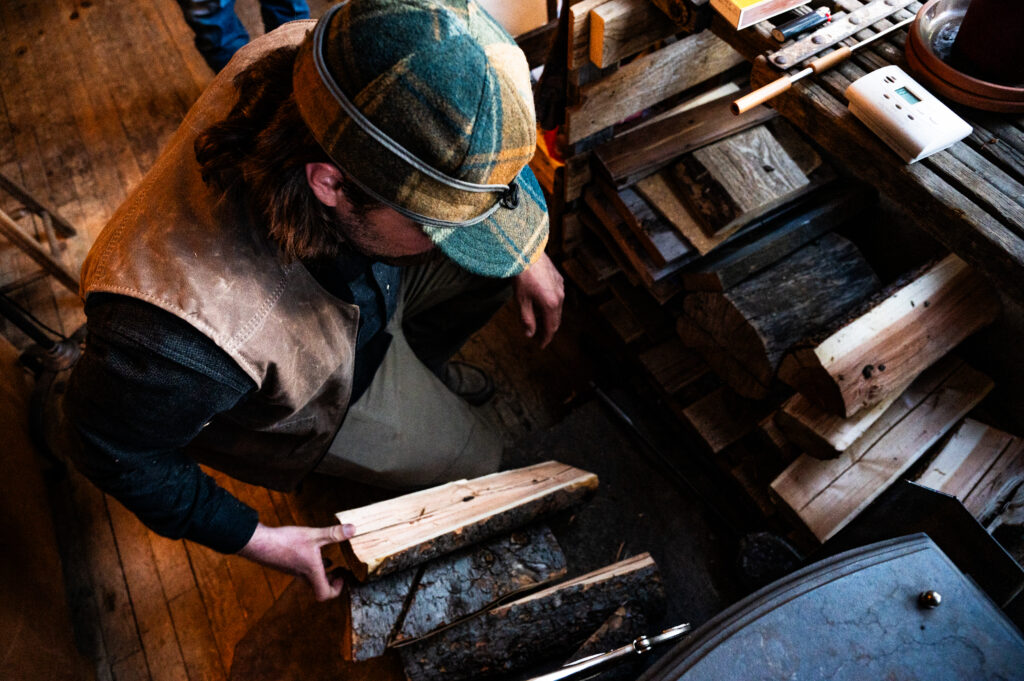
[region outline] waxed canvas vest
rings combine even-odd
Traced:
[[[116,293],[147,301],[188,322],[222,348],[257,385],[256,392],[210,422],[187,449],[195,458],[246,482],[288,490],[316,465],[333,439],[345,415],[351,391],[358,309],[328,294],[300,262],[286,263],[273,243],[253,228],[242,211],[218,202],[202,181],[193,148],[196,135],[228,114],[238,96],[230,79],[258,57],[279,45],[298,44],[315,21],[292,22],[246,46],[203,93],[145,178],[104,228],[85,261],[82,274],[82,297],[98,292]]]

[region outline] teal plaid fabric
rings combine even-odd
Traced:
[[[374,197],[422,223],[424,230],[447,255],[470,271],[487,276],[515,276],[542,254],[548,234],[548,218],[543,194],[527,163],[535,153],[536,131],[531,86],[525,57],[508,34],[478,4],[464,0],[350,0],[331,9],[302,44],[294,72],[295,95],[301,114],[319,142],[339,166]]]

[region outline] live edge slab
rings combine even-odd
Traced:
[[[982,272],[988,274],[1009,297],[1024,303],[1024,117],[1020,114],[990,113],[946,102],[975,129],[972,135],[949,148],[914,164],[906,164],[849,111],[843,94],[847,86],[862,75],[889,64],[896,64],[909,73],[904,55],[905,29],[900,29],[854,54],[850,60],[822,74],[805,78],[768,103],[840,160],[854,174],[900,203],[920,228]],[[751,87],[758,88],[784,75],[761,55],[778,49],[780,44],[771,39],[767,21],[738,32],[716,15],[710,29],[752,62]],[[883,21],[853,36],[848,42],[859,41],[890,25]],[[840,4],[847,12],[862,4],[857,0],[842,0]],[[921,5],[915,2],[906,8],[909,13],[917,12]],[[896,21],[910,14],[894,14]]]
[[[336,513],[338,522],[355,526],[356,535],[341,545],[347,567],[357,579],[362,582],[428,561],[450,552],[512,530],[548,513],[560,510],[580,501],[596,489],[598,482],[597,475],[554,461],[549,461],[523,468],[496,473],[471,480],[461,480],[360,508]]]

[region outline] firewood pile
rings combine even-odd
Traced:
[[[558,136],[545,135],[533,164],[549,191],[562,268],[668,407],[765,514],[782,516],[808,541],[827,541],[901,476],[960,497],[971,512],[993,529],[1024,505],[1024,458],[1020,439],[967,416],[993,388],[992,380],[951,354],[960,343],[999,316],[1000,302],[990,282],[953,254],[924,264],[894,281],[882,281],[851,236],[864,229],[886,229],[869,223],[877,197],[869,188],[838,179],[839,174],[800,133],[763,106],[737,117],[727,107],[743,87],[741,59],[703,26],[697,5],[643,0],[583,0],[569,6],[566,54],[551,53],[547,65],[565,57],[568,108]],[[666,15],[668,5],[689,8],[690,25],[675,23]]]
[[[354,524],[358,534],[343,546],[345,567],[356,579],[347,581],[343,601],[348,614],[342,649],[345,660],[362,661],[388,654],[399,656],[409,681],[476,679],[516,671],[549,659],[564,663],[591,653],[624,645],[641,634],[646,622],[660,616],[665,596],[656,564],[647,553],[628,558],[589,573],[567,579],[566,559],[552,531],[537,521],[544,515],[580,504],[598,485],[596,475],[552,461],[465,481],[459,481],[337,514],[338,522]]]

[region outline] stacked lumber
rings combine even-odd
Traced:
[[[646,553],[560,583],[567,573],[566,558],[550,530],[536,522],[540,517],[579,503],[598,485],[594,474],[552,461],[518,469],[455,482],[336,514],[339,522],[355,525],[356,535],[342,546],[344,566],[354,579],[347,580],[342,602],[347,616],[341,650],[346,661],[367,661],[397,650],[410,680],[473,678],[520,668],[549,655],[568,655],[599,628],[623,629],[627,623],[612,616],[626,607],[629,622],[658,614],[664,596],[654,561]]]

